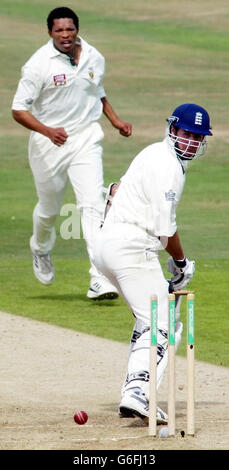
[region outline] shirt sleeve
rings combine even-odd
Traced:
[[[177,230],[176,215],[176,209],[180,199],[183,189],[185,179],[183,175],[180,179],[175,172],[169,179],[165,185],[160,192],[159,201],[159,208],[157,221],[156,228],[156,236],[165,236],[170,237],[174,235]]]
[[[177,230],[176,213],[176,209],[181,196],[184,184],[184,177],[178,166],[171,165],[168,167],[157,158],[154,162],[154,154],[150,148],[150,158],[144,168],[144,175],[143,179],[144,183],[144,189],[149,207],[149,229],[155,236],[159,237],[163,236],[168,237],[172,237]]]
[[[101,84],[98,88],[98,94],[100,99],[104,98],[105,96],[106,98],[106,94],[105,90]]]
[[[103,81],[105,74],[106,68],[106,64],[105,59],[99,52],[98,61],[98,70],[100,71],[99,75],[98,90],[98,95],[99,99],[106,97],[106,93],[104,88],[103,85]]]
[[[169,237],[173,236],[176,231],[177,231],[176,216],[176,208],[177,204],[175,200],[167,200],[165,199],[165,195],[161,194],[161,199],[159,207],[158,216],[155,226],[155,235],[158,236],[165,236]]]
[[[33,103],[39,95],[42,87],[42,78],[37,70],[32,71],[29,67],[25,66],[22,69],[22,75],[20,80],[18,84],[18,87],[13,100],[12,107],[13,110],[23,110],[27,111],[31,109]]]

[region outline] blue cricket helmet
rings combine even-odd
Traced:
[[[168,119],[169,125],[173,124],[175,126],[184,130],[198,134],[205,135],[212,135],[209,116],[206,110],[200,106],[195,104],[187,103],[181,105],[176,108],[172,114]]]

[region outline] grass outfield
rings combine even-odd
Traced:
[[[107,67],[105,86],[108,97],[120,117],[133,123],[133,136],[128,139],[121,137],[103,117],[102,124],[105,132],[104,149],[104,174],[105,184],[117,180],[126,169],[135,154],[145,146],[163,137],[165,128],[165,119],[176,106],[185,102],[195,102],[207,108],[211,116],[214,136],[209,139],[209,148],[205,157],[193,162],[189,167],[185,189],[177,213],[179,230],[187,256],[196,261],[196,274],[190,286],[196,293],[196,358],[225,366],[229,365],[228,319],[229,303],[228,298],[229,260],[228,239],[229,217],[228,176],[229,165],[228,150],[228,134],[229,112],[226,97],[228,81],[229,17],[229,6],[226,0],[217,2],[204,0],[188,2],[166,0],[159,5],[157,1],[145,0],[141,2],[116,0],[112,6],[105,0],[90,1],[79,0],[77,4],[80,21],[80,34],[99,49],[106,57]],[[47,288],[38,283],[32,273],[29,239],[32,228],[32,211],[37,198],[27,158],[27,143],[29,133],[11,119],[10,107],[20,74],[20,68],[36,49],[47,41],[46,18],[50,10],[56,6],[56,1],[22,1],[0,0],[0,19],[2,32],[0,62],[1,69],[0,88],[1,105],[0,120],[0,177],[1,199],[0,224],[0,252],[1,256],[0,273],[0,309],[6,311],[127,343],[133,323],[130,313],[121,299],[110,302],[90,302],[86,297],[89,281],[89,266],[84,240],[64,240],[58,235],[53,257],[56,268],[56,282]],[[72,190],[68,188],[65,203],[74,201]],[[167,255],[162,252],[161,258],[164,269]],[[185,334],[180,353],[185,354]],[[57,234],[63,220],[60,216],[57,225]],[[75,3],[70,1],[68,5],[75,9]],[[183,304],[183,318],[185,322],[185,312]]]

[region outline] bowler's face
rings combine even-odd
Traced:
[[[58,19],[55,19],[53,23],[52,31],[49,31],[49,35],[53,38],[54,45],[62,52],[70,54],[74,51],[74,48],[78,32],[74,23],[71,18],[62,18]]]

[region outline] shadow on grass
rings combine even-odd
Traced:
[[[103,300],[92,300],[87,298],[85,294],[74,294],[70,293],[72,294],[48,294],[32,296],[27,296],[27,299],[34,300],[48,300],[52,301],[56,300],[63,301],[67,301],[71,302],[76,301],[81,301],[88,304],[89,305],[93,306],[94,305],[98,305],[102,307],[108,307],[117,306],[117,299]]]

